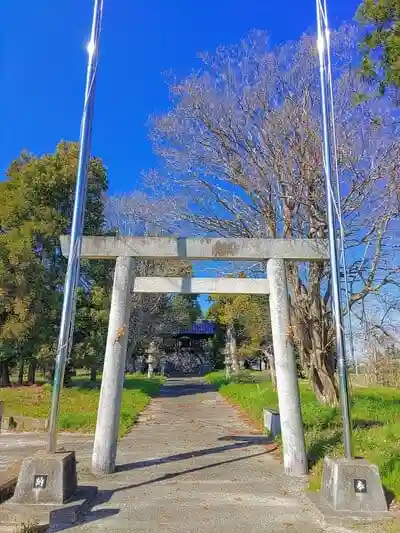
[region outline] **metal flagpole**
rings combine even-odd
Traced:
[[[347,365],[346,362],[343,320],[341,309],[340,290],[340,270],[338,258],[337,239],[335,223],[336,217],[341,225],[340,212],[338,208],[339,196],[339,190],[336,199],[334,192],[332,166],[332,156],[331,129],[332,125],[329,120],[329,98],[328,85],[330,78],[330,64],[328,60],[329,48],[329,35],[326,0],[322,6],[321,0],[316,0],[318,45],[320,72],[323,149],[323,155],[327,194],[327,206],[331,275],[331,281],[333,308],[335,324],[338,367],[340,403],[343,425],[345,456],[349,459],[353,458],[352,437],[352,429]],[[330,103],[332,107],[332,97]]]
[[[88,165],[91,147],[92,126],[99,47],[103,6],[103,0],[95,0],[94,6],[90,41],[87,48],[88,52],[88,62],[84,105],[81,124],[80,139],[80,146],[74,204],[67,272],[65,280],[63,305],[55,367],[55,372],[53,386],[48,438],[48,452],[52,453],[56,452],[58,419],[59,411],[60,395],[62,388],[66,363],[70,355],[71,343],[71,337],[73,332],[75,312],[76,289],[79,277],[81,248],[86,200],[88,172]]]

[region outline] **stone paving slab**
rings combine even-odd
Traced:
[[[161,396],[153,401],[130,433],[119,443],[118,466],[117,473],[101,478],[95,478],[84,468],[79,477],[81,483],[97,485],[98,494],[91,509],[85,516],[82,523],[73,527],[76,533],[126,532],[139,533],[262,533],[299,533],[346,532],[344,528],[322,527],[319,523],[317,514],[304,492],[305,482],[286,477],[282,472],[282,465],[270,455],[273,447],[266,437],[259,436],[241,420],[236,411],[208,386],[194,378],[169,380],[161,392]]]

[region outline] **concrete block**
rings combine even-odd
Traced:
[[[3,416],[1,419],[1,431],[6,431],[13,430],[16,428],[16,424],[13,417]]]
[[[324,461],[324,467],[321,491],[317,494],[310,494],[310,498],[316,506],[322,516],[322,521],[326,523],[333,523],[346,526],[359,522],[366,522],[390,518],[393,516],[389,512],[385,494],[381,483],[379,471],[377,466],[369,463],[363,459],[349,459],[343,458],[335,459],[326,457]]]
[[[77,477],[75,452],[59,452],[52,454],[45,452],[38,452],[38,453],[23,460],[12,502],[26,504],[62,504],[71,498],[77,488]]]
[[[52,530],[58,531],[69,528],[83,517],[89,510],[97,493],[97,488],[92,486],[83,486],[78,488],[71,499],[66,503],[60,506],[60,504],[40,504],[36,505],[15,503],[11,499],[0,506],[0,533],[14,533],[20,529],[24,525],[31,525],[36,527],[45,526],[46,530],[49,525]]]
[[[264,409],[264,427],[273,438],[281,434],[281,430],[280,415],[277,410],[269,409]]]
[[[31,432],[31,431],[35,432],[46,431],[48,428],[48,419],[35,418],[31,417],[17,416],[11,416],[7,417],[3,417],[0,423],[1,431]]]
[[[363,459],[347,459],[343,458],[337,459],[326,457],[324,461],[324,468],[321,492],[322,496],[335,510],[371,512],[382,512],[388,510],[387,504],[380,478],[379,470],[377,466],[369,463]]]

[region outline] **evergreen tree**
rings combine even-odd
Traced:
[[[363,52],[363,56],[361,66],[361,71],[364,77],[378,87],[379,92],[383,94],[388,87],[400,88],[400,0],[364,0],[358,9],[357,14],[357,19],[366,30],[361,46]]]
[[[54,153],[38,157],[24,152],[10,166],[6,174],[6,180],[0,183],[0,385],[5,386],[10,384],[10,370],[19,363],[19,377],[23,376],[24,364],[28,362],[30,379],[33,383],[39,354],[49,353],[54,344],[58,331],[59,317],[66,263],[60,252],[59,235],[69,233],[71,224],[79,147],[76,143],[61,142]],[[102,232],[104,223],[103,210],[103,196],[107,188],[107,173],[103,164],[98,158],[91,158],[89,166],[87,201],[85,220],[85,234],[97,234]],[[93,285],[93,274],[100,268],[82,264],[82,278]]]

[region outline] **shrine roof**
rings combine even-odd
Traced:
[[[177,336],[191,336],[202,335],[202,336],[206,335],[210,336],[214,335],[215,331],[215,323],[208,321],[204,321],[200,322],[197,322],[192,325],[191,328],[182,328],[178,331]]]

